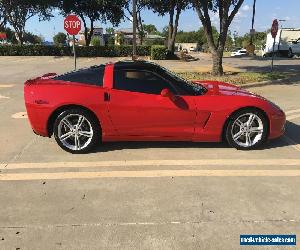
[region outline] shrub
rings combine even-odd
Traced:
[[[165,60],[167,56],[167,48],[164,46],[159,45],[155,45],[151,47],[151,59],[156,60]]]
[[[91,41],[91,45],[94,46],[100,46],[101,44],[101,42],[99,38],[97,37],[93,37]]]
[[[71,56],[73,53],[72,48],[65,46],[61,46],[31,45],[26,45],[22,46],[16,45],[9,45],[5,46],[0,46],[0,56]],[[126,57],[132,55],[132,46],[127,45],[121,46],[110,45],[106,46],[92,46],[88,47],[82,46],[76,46],[76,53],[78,57]],[[137,54],[140,56],[150,56],[151,52],[151,46],[137,46]]]

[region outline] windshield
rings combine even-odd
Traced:
[[[160,66],[159,66],[169,78],[173,79],[172,83],[175,84],[175,87],[180,89],[182,93],[182,91],[189,95],[201,95],[205,94],[207,90],[206,89],[205,87],[199,84],[194,83],[183,78],[177,74],[164,67]]]

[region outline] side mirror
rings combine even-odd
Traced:
[[[170,97],[171,93],[169,89],[163,89],[161,92],[161,96],[164,97]]]
[[[167,97],[170,98],[173,102],[176,98],[175,95],[168,89],[163,89],[161,92],[161,96],[163,97]]]

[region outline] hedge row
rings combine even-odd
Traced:
[[[151,48],[151,59],[156,60],[166,60],[167,58],[167,48],[165,46],[159,45],[153,45]]]
[[[24,46],[14,45],[10,45],[6,46],[0,46],[0,56],[70,56],[73,54],[72,49],[73,48],[56,46],[34,45],[28,45]],[[76,47],[76,53],[78,57],[124,57],[132,55],[132,46],[97,46],[93,47],[92,46],[88,47]],[[140,56],[151,56],[151,54],[154,58],[164,59],[164,55],[159,54],[164,52],[164,46],[137,46],[137,54]]]

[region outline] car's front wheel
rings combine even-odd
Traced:
[[[75,153],[85,153],[90,151],[100,140],[100,129],[98,124],[96,120],[90,113],[85,111],[81,109],[70,109],[62,112],[57,118],[54,124],[54,136],[56,141],[61,148],[68,152]]]
[[[226,138],[229,144],[233,147],[240,149],[247,150],[256,148],[261,145],[266,141],[268,133],[268,121],[264,114],[260,111],[255,109],[245,109],[235,113],[230,119],[226,131]]]

